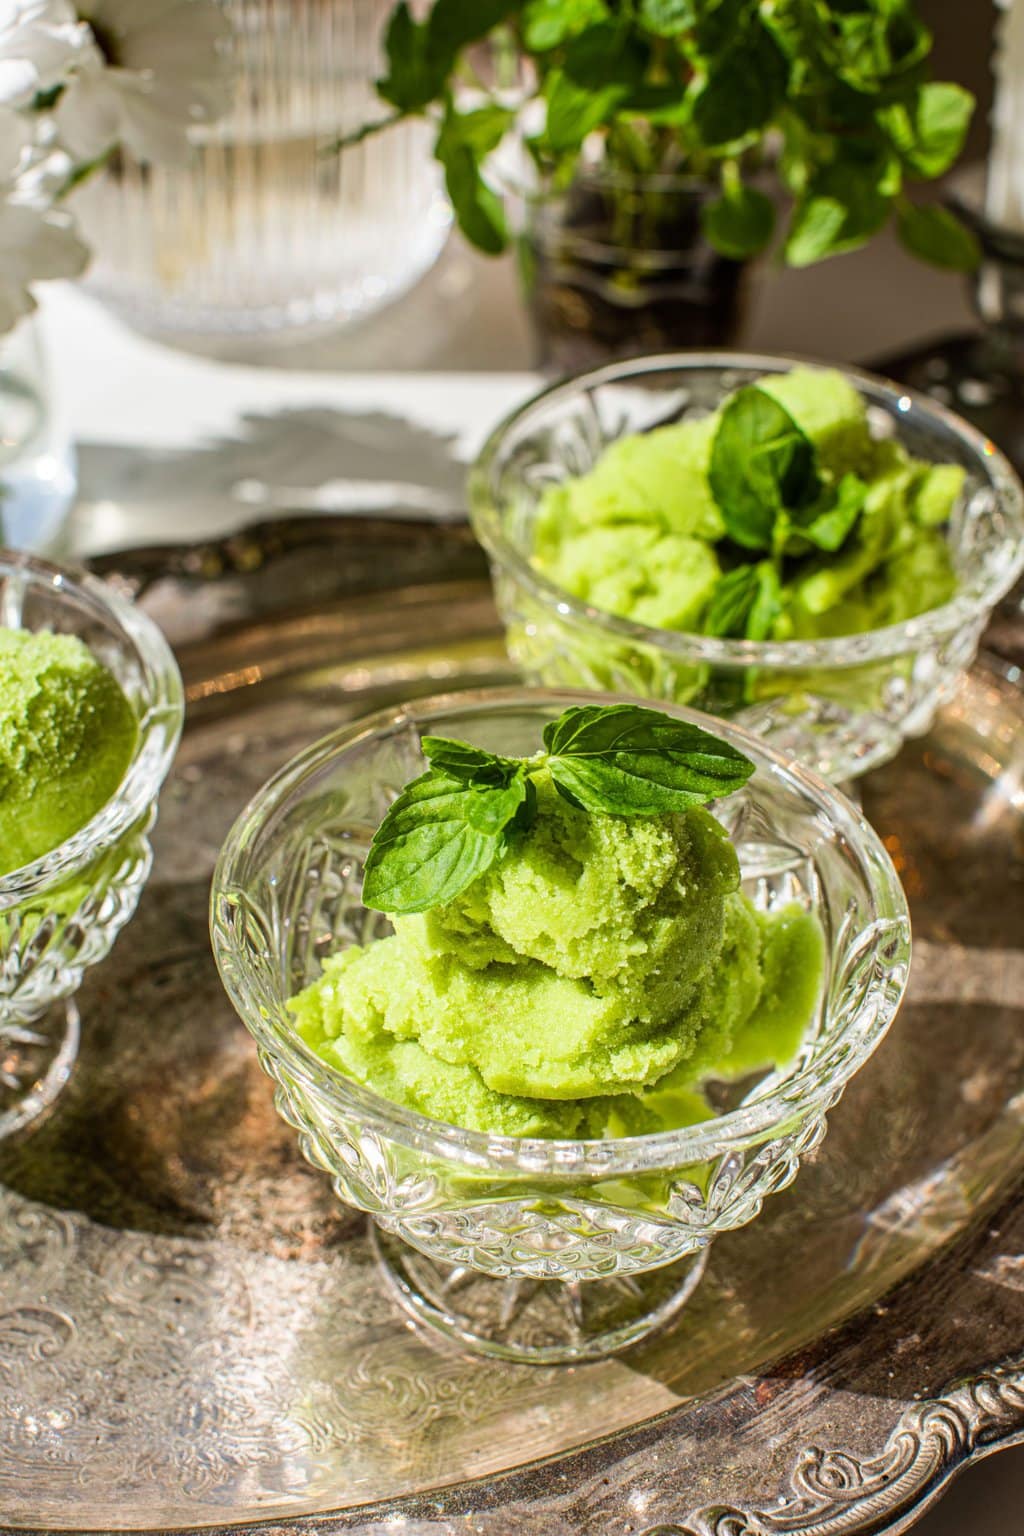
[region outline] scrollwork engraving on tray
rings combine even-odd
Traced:
[[[744,1509],[733,1506],[712,1506],[696,1511],[680,1522],[663,1523],[647,1529],[641,1536],[850,1536],[911,1511],[979,1449],[1024,1431],[1024,1360],[1023,1356],[956,1386],[941,1397],[913,1404],[900,1416],[880,1454],[864,1458],[841,1450],[807,1446],[797,1457],[787,1490],[772,1507]]]

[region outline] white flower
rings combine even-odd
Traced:
[[[16,108],[29,104],[37,93],[59,84],[77,57],[89,43],[89,32],[78,20],[69,0],[0,0],[0,104]]]
[[[27,139],[24,122],[10,109],[0,107],[0,304],[0,333],[8,331],[22,317],[37,307],[28,285],[38,279],[76,277],[83,271],[90,253],[78,237],[69,214],[40,208],[28,200],[15,179],[23,163]]]
[[[74,156],[91,161],[119,141],[139,160],[181,164],[188,156],[188,126],[208,122],[221,114],[230,103],[230,66],[226,47],[232,29],[216,0],[92,0],[80,9],[93,31],[97,45],[85,54],[55,108],[60,140]]]

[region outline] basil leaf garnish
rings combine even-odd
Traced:
[[[708,479],[728,534],[738,544],[751,549],[771,550],[778,513],[783,509],[801,506],[813,500],[819,488],[813,445],[786,409],[756,385],[741,388],[723,407],[712,450]]]
[[[501,757],[462,741],[428,735],[421,739],[422,751],[433,767],[467,783],[508,784],[520,769],[520,760]]]
[[[544,742],[549,754],[547,766],[558,790],[571,802],[590,812],[628,816],[653,815],[682,810],[739,789],[753,771],[753,764],[737,750],[700,727],[643,707],[623,706],[574,706],[544,729]]]
[[[536,817],[537,797],[534,777],[546,769],[561,795],[584,812],[629,817],[680,811],[738,789],[753,771],[753,764],[738,751],[701,728],[652,710],[630,705],[572,707],[544,729],[545,754],[514,760],[456,740],[426,735],[421,745],[432,766],[398,795],[373,838],[364,870],[363,905],[393,915],[423,912],[452,900],[507,853],[513,834],[528,832]]]
[[[393,915],[423,912],[453,899],[496,861],[506,846],[506,832],[528,798],[526,775],[521,769],[507,784],[476,786],[433,767],[403,790],[387,813],[373,840],[365,865],[362,900],[367,907]]]
[[[805,511],[790,514],[793,534],[826,552],[835,553],[842,547],[859,518],[865,503],[868,487],[856,474],[849,472],[818,501]]]
[[[774,621],[781,611],[781,586],[777,572],[771,561],[762,561],[755,564],[743,565],[720,578],[713,593],[705,621],[705,632],[716,637],[763,640],[769,637]]]

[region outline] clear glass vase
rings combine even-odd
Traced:
[[[77,478],[73,445],[55,410],[38,327],[32,317],[21,321],[9,335],[0,337],[0,545],[44,554],[53,548],[62,529],[76,488]]]
[[[222,121],[192,129],[194,155],[185,169],[143,166],[122,152],[104,173],[84,185],[74,200],[86,235],[97,254],[89,279],[91,290],[140,328],[170,335],[258,337],[316,333],[364,316],[404,291],[434,262],[446,238],[451,216],[431,154],[431,131],[425,122],[400,123],[336,154],[330,147],[338,137],[386,115],[372,85],[381,66],[381,34],[392,8],[388,0],[221,0],[234,29],[235,105]]]

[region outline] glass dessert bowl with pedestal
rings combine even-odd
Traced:
[[[738,853],[743,894],[762,914],[796,906],[815,918],[825,942],[820,984],[810,1023],[785,1065],[706,1084],[707,1118],[662,1132],[587,1140],[497,1134],[455,1126],[391,1101],[333,1067],[302,1038],[291,1002],[323,973],[324,959],[380,939],[392,925],[362,903],[363,871],[371,837],[402,787],[422,772],[421,735],[456,737],[499,755],[533,753],[543,728],[569,706],[596,703],[594,694],[502,689],[453,695],[384,711],[308,747],[268,783],[239,817],[222,850],[210,898],[213,947],[224,984],[277,1086],[277,1108],[298,1131],[305,1157],[329,1173],[340,1198],[372,1215],[386,1280],[408,1312],[466,1346],[508,1359],[547,1363],[599,1357],[644,1337],[681,1307],[700,1278],[711,1239],[756,1217],[766,1196],[792,1182],[802,1157],[825,1133],[827,1112],[884,1035],[904,993],[909,957],[909,923],[902,888],[881,842],[849,801],[754,737],[678,707],[668,714],[715,731],[756,765],[746,784],[713,807]]]
[[[70,835],[60,834],[48,849],[0,876],[0,1139],[26,1126],[51,1104],[68,1078],[78,1050],[79,1019],[73,996],[86,968],[104,959],[136,907],[153,859],[147,834],[155,818],[158,793],[174,757],[185,711],[181,678],[171,650],[157,626],[108,585],[89,575],[0,549],[0,641],[8,630],[76,637],[116,681],[133,731],[125,746],[126,764],[112,793]],[[59,690],[48,701],[30,697],[16,698],[16,715],[0,723],[0,743],[9,749],[0,764],[0,827],[14,847],[23,846],[23,829],[37,839],[49,813],[60,807],[53,823],[75,815],[54,784],[43,785],[35,804],[25,800],[16,769],[20,749],[32,755],[34,773],[47,753],[60,768],[59,721],[50,711],[61,703]],[[103,751],[103,731],[118,722],[95,715],[79,723],[89,748]],[[49,734],[49,744],[20,740],[33,726]],[[13,767],[13,781],[4,784],[4,771]],[[81,787],[67,784],[65,799]]]
[[[647,448],[659,429],[697,428],[736,391],[759,384],[783,396],[799,360],[777,356],[695,352],[648,357],[607,365],[548,387],[516,410],[492,432],[469,479],[473,527],[489,558],[510,654],[528,681],[545,686],[592,688],[692,706],[743,725],[835,783],[854,777],[893,757],[906,737],[922,734],[974,656],[989,615],[1024,567],[1024,497],[1014,469],[983,433],[930,399],[852,368],[822,371],[820,395],[805,389],[802,417],[831,474],[864,467],[850,450],[852,422],[829,418],[827,396],[838,384],[861,402],[866,451],[893,459],[880,478],[947,465],[962,485],[941,525],[922,528],[920,557],[875,570],[865,534],[867,584],[855,592],[862,611],[848,633],[834,610],[783,636],[777,624],[755,639],[707,623],[708,605],[688,613],[666,601],[696,555],[706,560],[709,548],[686,537],[664,540],[662,557],[644,551],[650,516],[657,512],[667,533],[693,534],[714,509],[709,491],[709,442],[643,469],[621,447]],[[603,475],[599,494],[606,502],[577,524],[557,500],[592,485],[595,468]],[[560,531],[575,570],[572,591],[545,547]],[[817,559],[828,582],[831,563],[858,560],[856,527],[851,538]],[[931,568],[945,565],[952,590],[942,590]],[[588,536],[619,540],[596,555]],[[904,490],[898,485],[895,499],[876,509],[885,521]],[[793,593],[784,577],[782,616]],[[614,455],[618,480],[606,474]]]

